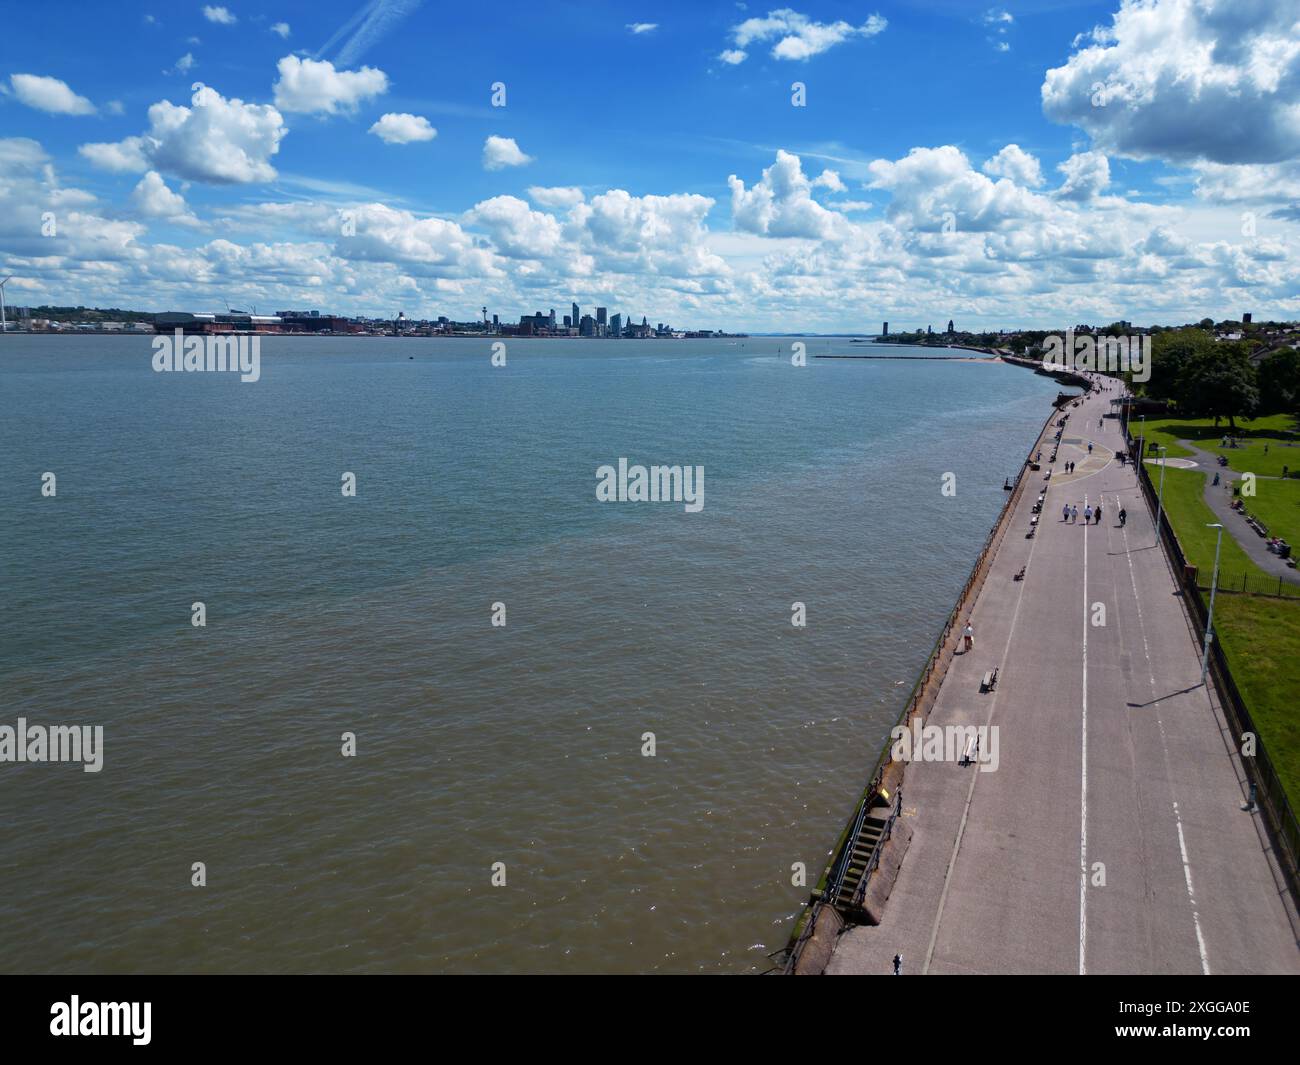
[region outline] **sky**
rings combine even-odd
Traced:
[[[381,317],[476,319],[484,306],[504,319],[576,303],[685,328],[788,332],[869,332],[923,328],[1049,328],[1085,322],[1177,323],[1205,318],[1300,319],[1300,0],[1032,0],[995,6],[952,0],[853,3],[613,2],[452,4],[433,0],[96,4],[15,0],[0,18],[0,263],[9,305],[117,306],[143,310],[306,309]]]

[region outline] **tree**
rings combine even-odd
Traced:
[[[1283,347],[1261,361],[1257,372],[1262,412],[1267,413],[1300,413],[1300,351],[1290,347]]]
[[[1145,394],[1154,399],[1182,401],[1188,367],[1195,357],[1215,351],[1215,343],[1211,336],[1198,328],[1187,328],[1174,331],[1166,331],[1152,337],[1152,365],[1149,379],[1144,388]]]
[[[1180,404],[1193,413],[1214,417],[1216,428],[1221,418],[1227,418],[1230,430],[1236,431],[1235,418],[1240,417],[1251,418],[1258,409],[1260,399],[1255,370],[1246,352],[1235,344],[1220,344],[1207,351],[1201,351],[1190,359],[1182,376]]]

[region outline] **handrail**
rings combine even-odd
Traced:
[[[860,906],[865,898],[865,892],[870,877],[878,866],[884,845],[890,837],[895,823],[902,811],[902,793],[900,788],[894,808],[887,819],[880,837],[874,845],[871,856],[859,882],[855,889],[852,901],[854,906]]]

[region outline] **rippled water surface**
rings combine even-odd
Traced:
[[[1002,488],[1047,415],[1055,384],[1013,367],[978,362],[789,360],[791,341],[510,341],[504,369],[478,340],[265,339],[261,379],[151,372],[149,337],[0,337],[0,723],[103,724],[105,768],[0,763],[0,967],[7,971],[760,971],[783,942],[808,889],[790,883],[796,861],[815,878],[1003,500]],[[595,469],[618,461],[705,466],[705,507],[597,502]],[[869,345],[814,339],[810,354],[882,351]],[[43,472],[57,474],[57,497],[40,496]],[[194,601],[206,603],[207,628],[189,624]],[[340,756],[342,733],[356,733],[357,757]],[[807,628],[791,627],[793,602],[806,603]],[[343,472],[357,475],[356,498],[340,494]],[[207,887],[189,885],[197,861],[207,864]],[[956,498],[940,494],[944,473],[957,474]],[[506,603],[506,627],[490,624],[495,602]],[[505,887],[489,882],[495,862],[506,865]],[[656,756],[642,756],[644,733],[655,733]]]

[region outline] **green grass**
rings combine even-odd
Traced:
[[[1215,602],[1215,628],[1235,681],[1247,704],[1264,746],[1284,786],[1293,809],[1300,809],[1300,711],[1297,707],[1300,684],[1300,601],[1245,595],[1219,594]]]
[[[1189,563],[1198,567],[1207,584],[1214,564],[1217,530],[1207,528],[1207,524],[1219,520],[1203,499],[1205,476],[1198,470],[1181,470],[1170,467],[1166,470],[1163,496],[1164,506]],[[1220,572],[1231,573],[1247,572],[1266,576],[1237,543],[1225,528],[1220,559]],[[1148,465],[1154,485],[1159,486],[1160,468]]]
[[[1224,448],[1221,442],[1227,431],[1225,422],[1216,428],[1210,418],[1195,419],[1177,418],[1147,419],[1145,429],[1149,452],[1150,444],[1165,444],[1170,457],[1187,457],[1192,453],[1178,444],[1178,440],[1188,440],[1205,450],[1226,456],[1231,470],[1266,476],[1281,476],[1284,465],[1292,472],[1300,470],[1300,440],[1288,436],[1297,429],[1296,419],[1289,415],[1273,415],[1252,420],[1239,420],[1236,435],[1244,445],[1236,448]],[[1129,428],[1136,438],[1142,431],[1140,422],[1133,422]]]
[[[1215,629],[1234,678],[1272,762],[1284,785],[1293,809],[1300,809],[1300,662],[1300,600],[1220,592],[1215,600]],[[1205,475],[1199,471],[1168,468],[1165,477],[1163,504],[1189,562],[1199,567],[1202,583],[1208,583],[1213,564],[1217,531],[1206,526],[1217,519],[1203,499]],[[1274,530],[1268,514],[1275,514],[1279,530],[1300,525],[1300,482],[1257,481],[1257,497],[1246,502],[1249,509]],[[1220,559],[1221,572],[1263,574],[1225,528]],[[1159,480],[1159,468],[1147,466],[1156,484]]]
[[[1258,479],[1255,483],[1255,496],[1244,499],[1247,510],[1258,518],[1268,528],[1270,535],[1279,536],[1293,546],[1295,551],[1300,552],[1300,481]]]

